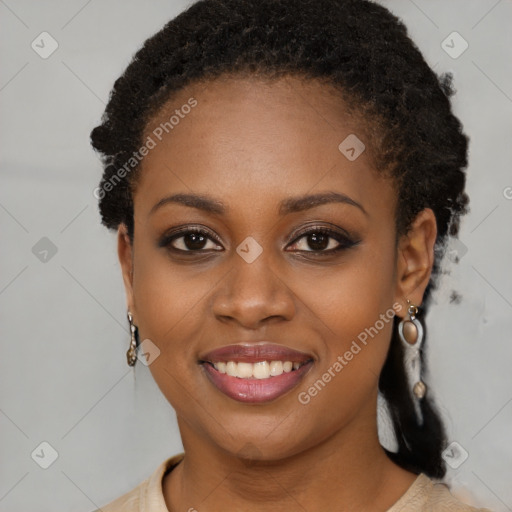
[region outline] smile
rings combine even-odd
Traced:
[[[234,377],[246,379],[256,378],[257,379],[266,379],[278,376],[299,369],[304,363],[288,361],[261,361],[254,363],[239,362],[233,361],[223,362],[212,363],[215,369],[219,372]]]
[[[278,345],[263,342],[256,344],[246,344],[230,345],[211,352],[202,358],[200,362],[209,380],[220,392],[237,401],[252,403],[260,403],[272,401],[280,397],[298,385],[313,364],[313,356]]]

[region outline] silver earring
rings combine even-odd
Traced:
[[[421,379],[421,366],[420,351],[424,335],[422,324],[416,317],[418,311],[418,307],[414,305],[407,299],[408,305],[407,314],[409,315],[401,321],[398,326],[398,334],[404,348],[404,356],[405,370],[409,388],[412,392],[412,397],[419,425],[422,425],[423,419],[420,404],[421,399],[425,396],[426,390],[426,385]]]
[[[136,338],[135,333],[136,328],[133,322],[133,317],[130,311],[128,311],[127,315],[130,327],[131,337],[130,341],[130,345],[126,355],[127,355],[127,362],[129,366],[133,366],[136,364],[137,356],[136,350],[137,346]]]

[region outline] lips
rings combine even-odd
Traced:
[[[234,400],[251,403],[260,403],[274,400],[293,389],[310,369],[314,359],[312,355],[292,349],[288,347],[268,342],[258,342],[256,343],[244,343],[228,345],[204,354],[200,358],[200,362],[210,382],[220,391]]]
[[[209,352],[200,358],[203,361],[216,362],[220,361],[225,362],[231,361],[253,363],[260,361],[267,360],[303,362],[313,359],[313,356],[306,353],[291,349],[282,345],[275,344],[267,342],[256,342],[258,343],[235,344],[222,347]]]

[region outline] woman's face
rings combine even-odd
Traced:
[[[433,237],[425,230],[427,241],[421,261],[421,240],[414,253],[395,248],[395,192],[391,183],[378,176],[372,167],[369,141],[361,124],[347,114],[342,103],[325,85],[289,78],[270,83],[249,79],[223,79],[189,86],[179,92],[147,127],[144,138],[152,148],[144,158],[134,200],[134,240],[133,253],[122,228],[119,233],[119,252],[131,311],[145,350],[151,354],[149,367],[160,389],[176,410],[185,446],[190,439],[237,454],[257,445],[255,458],[278,459],[309,449],[341,431],[374,430],[378,378],[388,350],[394,313],[405,314],[405,296],[419,304],[428,276]],[[406,274],[412,267],[423,268],[422,279]],[[288,361],[302,364],[290,372]],[[205,233],[183,233],[198,228]]]

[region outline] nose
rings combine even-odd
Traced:
[[[218,320],[225,322],[234,322],[248,329],[257,329],[269,323],[290,320],[294,317],[296,309],[293,291],[290,288],[278,274],[276,269],[271,267],[270,262],[264,251],[255,261],[248,263],[236,254],[234,254],[233,268],[224,279],[213,300],[213,313]]]

